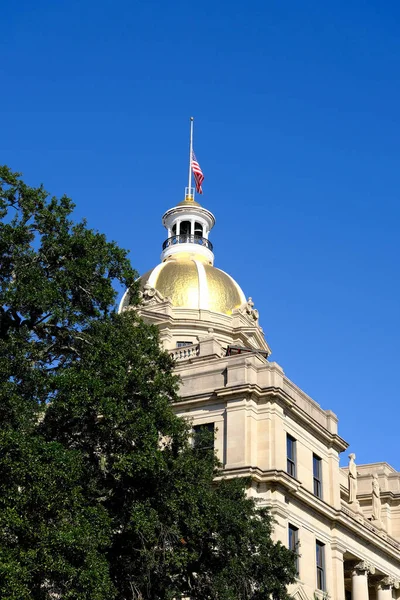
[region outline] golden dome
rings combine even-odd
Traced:
[[[167,260],[145,274],[139,279],[142,288],[147,284],[157,290],[166,298],[170,298],[174,307],[195,309],[203,309],[231,315],[234,309],[242,305],[246,299],[239,285],[226,273],[202,261],[194,259],[179,257],[179,258]]]

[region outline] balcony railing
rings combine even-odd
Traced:
[[[169,354],[173,357],[175,361],[187,360],[198,356],[200,352],[200,344],[194,344],[174,349],[169,351]]]
[[[188,243],[197,244],[205,247],[212,251],[213,251],[213,246],[211,242],[207,239],[199,235],[183,234],[178,235],[174,235],[163,242],[162,249],[164,250],[169,247],[178,244]]]

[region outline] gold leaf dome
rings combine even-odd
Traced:
[[[183,308],[208,310],[229,315],[246,301],[244,294],[239,285],[225,272],[209,264],[205,264],[203,260],[198,260],[194,258],[177,257],[173,259],[167,260],[146,273],[140,279],[140,284],[142,288],[147,284],[158,291],[163,297],[171,299],[173,306]]]

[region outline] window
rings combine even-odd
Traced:
[[[180,235],[183,236],[189,236],[191,233],[191,225],[190,221],[182,221],[180,224]]]
[[[313,485],[314,495],[318,497],[318,498],[322,498],[322,462],[321,458],[314,454],[313,455]]]
[[[178,348],[192,345],[194,343],[191,341],[177,341],[176,343],[176,347]]]
[[[195,222],[194,229],[194,235],[202,237],[203,235],[203,228],[201,224],[197,222]]]
[[[295,563],[296,567],[296,572],[298,576],[299,574],[299,564],[298,547],[299,543],[298,536],[298,528],[290,524],[289,524],[288,528],[289,540],[289,548],[292,552],[296,553]]]
[[[215,431],[214,422],[210,423],[206,423],[198,425],[193,426],[193,435],[194,447],[199,449],[206,450],[210,449],[214,450],[214,439]]]
[[[317,589],[325,591],[325,546],[322,542],[316,541],[316,567],[317,585]]]
[[[287,433],[287,470],[288,474],[295,478],[296,476],[296,440],[291,436]]]

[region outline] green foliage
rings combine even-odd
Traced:
[[[138,301],[134,274],[124,252],[99,234],[69,220],[73,206],[69,199],[49,199],[42,188],[30,188],[5,167],[0,167],[0,247],[3,257],[0,267],[0,595],[5,600],[49,600],[55,598],[83,600],[171,599],[178,598],[231,600],[286,599],[286,584],[293,580],[295,569],[291,552],[271,540],[271,518],[245,495],[245,481],[216,479],[219,467],[206,443],[193,448],[187,423],[173,415],[172,403],[178,400],[172,359],[160,349],[157,329],[142,322],[134,311],[116,315],[114,281],[130,287],[132,302]]]

